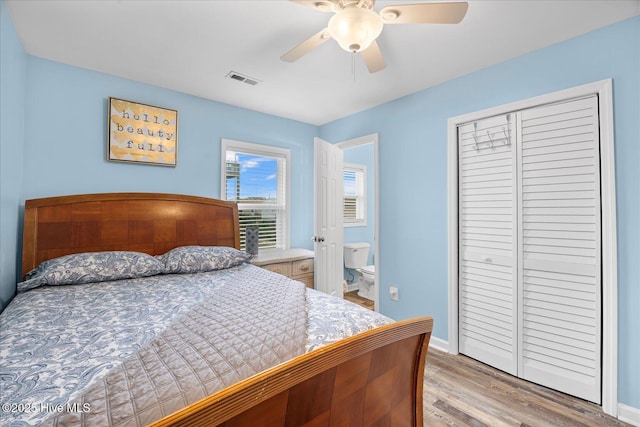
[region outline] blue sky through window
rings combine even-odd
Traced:
[[[235,152],[227,151],[227,177],[226,192],[227,200],[236,200],[237,185],[239,180],[240,201],[255,200],[266,200],[275,203],[277,199],[277,190],[278,186],[277,179],[278,160],[276,158]],[[234,174],[229,172],[229,162],[236,163],[237,167]]]
[[[356,172],[352,170],[345,169],[343,173],[344,191],[344,196],[352,196],[354,197],[358,195],[357,187],[357,183]]]

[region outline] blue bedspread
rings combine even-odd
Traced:
[[[0,401],[2,405],[0,425],[36,425],[58,407],[73,399],[169,326],[171,322],[186,313],[224,283],[250,283],[256,273],[264,274],[264,270],[246,264],[241,266],[212,272],[191,274],[174,274],[87,284],[36,288],[18,295],[0,316]],[[388,318],[345,301],[311,290],[307,290],[307,326],[306,351],[310,351],[340,339],[391,322]],[[275,283],[290,280],[274,273],[270,273]]]

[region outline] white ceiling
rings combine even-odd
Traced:
[[[330,40],[295,63],[281,62],[279,57],[297,44],[325,27],[331,15],[287,1],[246,0],[242,1],[132,0],[72,1],[52,0],[8,0],[6,4],[24,47],[29,54],[166,88],[233,105],[317,125],[326,123],[509,59],[639,14],[640,0],[471,0],[466,18],[458,25],[415,24],[386,25],[378,41],[388,68],[369,75],[360,57],[356,58],[355,81],[352,72],[351,54],[341,50],[335,41]],[[259,85],[251,86],[225,77],[231,70],[259,80]],[[377,1],[375,11],[390,4],[418,3],[422,1]]]

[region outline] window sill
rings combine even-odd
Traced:
[[[367,226],[367,222],[365,221],[360,221],[356,222],[343,222],[344,228],[357,227],[365,227]]]

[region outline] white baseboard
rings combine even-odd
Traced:
[[[439,338],[432,336],[431,336],[429,344],[429,347],[432,348],[448,353],[449,345],[448,347],[448,342]]]
[[[359,287],[357,283],[355,284],[348,284],[347,287],[347,292],[351,292],[354,291],[359,290]]]
[[[624,404],[618,403],[618,420],[622,421],[637,427],[640,427],[640,409],[638,408],[632,407]]]
[[[343,290],[345,293],[354,291],[359,290],[359,287],[358,282],[350,282],[345,279],[344,281],[343,279]]]

